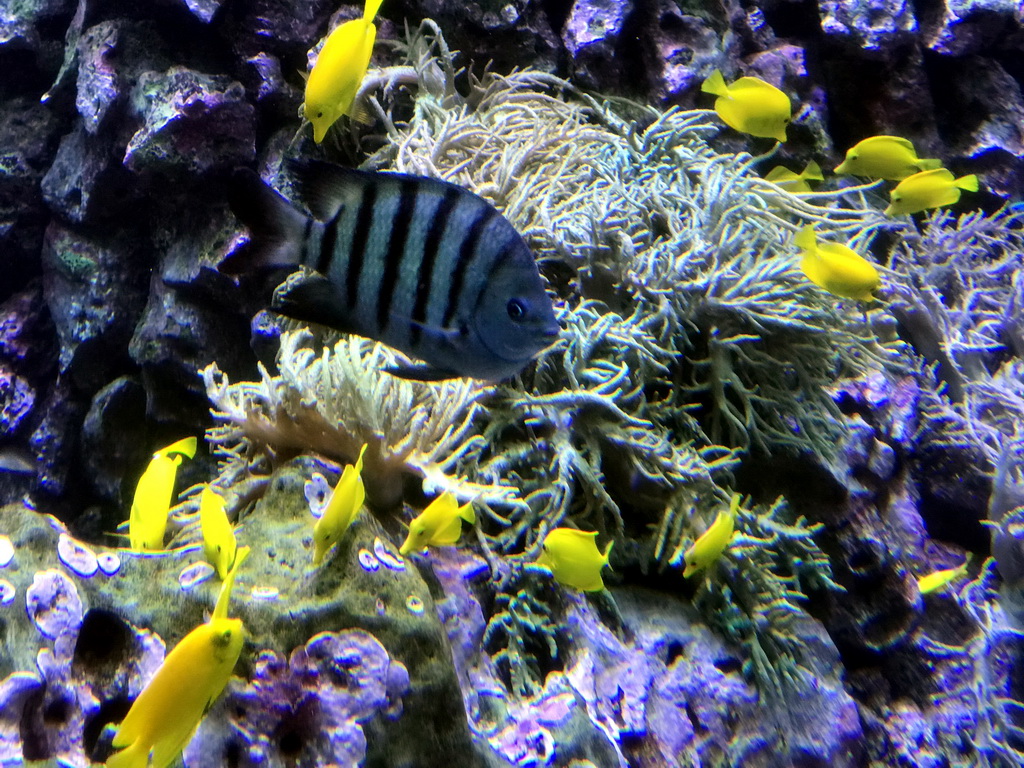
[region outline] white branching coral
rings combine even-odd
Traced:
[[[213,416],[219,424],[208,432],[208,438],[228,459],[222,472],[228,472],[252,450],[292,453],[313,451],[336,461],[353,461],[365,443],[364,474],[370,498],[386,506],[400,500],[403,473],[422,477],[425,492],[432,494],[449,490],[461,500],[473,499],[499,507],[516,506],[517,490],[507,482],[477,483],[460,473],[460,465],[473,459],[485,445],[480,432],[481,398],[492,388],[469,380],[454,380],[433,384],[405,380],[382,372],[399,361],[398,355],[387,347],[356,336],[345,337],[316,354],[308,345],[313,336],[305,330],[282,333],[276,377],[261,366],[262,381],[231,384],[214,363],[201,372],[214,409]]]

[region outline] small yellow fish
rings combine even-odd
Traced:
[[[608,563],[608,558],[613,542],[609,543],[603,555],[598,549],[596,543],[597,532],[588,532],[567,528],[555,528],[547,534],[542,545],[543,551],[536,562],[550,569],[555,579],[565,586],[586,591],[599,591],[605,588],[601,575],[601,568]]]
[[[201,492],[200,503],[200,522],[204,545],[204,556],[207,562],[214,566],[220,579],[225,579],[233,564],[236,556],[237,544],[233,528],[226,515],[224,499],[208,486]]]
[[[461,534],[463,520],[471,524],[477,521],[471,502],[460,507],[454,495],[446,491],[427,506],[422,513],[411,521],[407,538],[399,550],[402,555],[421,550],[428,545],[437,546],[448,546],[456,544]]]
[[[813,225],[807,225],[798,232],[793,243],[802,250],[801,269],[809,280],[832,294],[861,301],[871,301],[882,280],[875,266],[844,244],[816,240]]]
[[[363,17],[348,21],[340,25],[328,36],[321,49],[306,82],[304,102],[304,117],[313,124],[314,141],[318,144],[322,142],[327,131],[341,116],[350,112],[356,95],[368,69],[376,34],[376,28],[373,22],[382,0],[365,0]]]
[[[683,576],[687,578],[694,574],[711,566],[721,555],[725,550],[733,535],[736,516],[739,508],[740,494],[733,494],[728,510],[720,511],[713,522],[708,528],[684,553],[685,566]]]
[[[811,160],[800,174],[794,172],[783,166],[775,166],[764,178],[791,192],[798,193],[810,192],[811,188],[808,181],[823,181],[823,176],[820,167],[816,162]]]
[[[363,505],[365,494],[364,485],[360,475],[366,444],[360,450],[356,465],[346,465],[341,476],[328,501],[320,518],[314,528],[314,550],[313,565],[319,566],[328,550],[339,540]]]
[[[758,137],[774,138],[781,142],[786,141],[786,128],[791,120],[791,105],[789,97],[781,90],[756,77],[742,77],[728,86],[719,70],[715,70],[702,84],[701,91],[719,96],[715,103],[715,110],[725,123],[736,130]]]
[[[190,741],[202,717],[226,686],[244,645],[245,633],[241,619],[227,619],[224,588],[233,583],[235,572],[249,548],[243,548],[236,559],[236,566],[230,571],[212,618],[186,635],[167,656],[152,679],[135,700],[113,738],[112,745],[122,750],[110,756],[106,763],[107,768],[165,768],[173,762]]]
[[[937,169],[942,164],[938,159],[919,159],[911,141],[900,137],[881,135],[865,139],[849,149],[843,162],[835,168],[835,173],[899,181],[919,171]]]
[[[969,563],[969,558],[964,563],[955,568],[941,570],[930,573],[917,579],[917,583],[919,590],[922,595],[933,593],[941,590],[955,579],[960,577],[966,574]]]
[[[196,452],[197,441],[194,436],[176,442],[154,453],[150,463],[138,481],[129,518],[129,539],[132,549],[142,551],[162,549],[168,514],[173,494],[177,470],[183,456],[191,459]]]
[[[956,203],[960,198],[962,190],[976,192],[979,188],[977,177],[972,174],[956,179],[949,170],[942,168],[917,173],[904,179],[892,191],[890,204],[885,211],[885,215],[899,215],[915,213]]]

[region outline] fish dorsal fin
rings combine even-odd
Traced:
[[[363,19],[371,23],[375,18],[379,10],[382,0],[365,0]]]
[[[380,182],[371,173],[341,166],[329,162],[316,160],[289,160],[288,165],[289,171],[296,177],[303,201],[315,218],[321,221],[329,221],[335,218],[344,206],[358,199],[362,190],[371,184]]]
[[[903,137],[886,135],[880,135],[864,141],[867,143],[892,143],[908,150],[912,153],[915,153],[912,141]]]
[[[804,180],[823,181],[824,179],[820,165],[813,160],[810,160],[800,175]]]

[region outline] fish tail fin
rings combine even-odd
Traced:
[[[807,224],[797,232],[793,241],[796,246],[802,250],[812,252],[816,250],[816,236],[813,224]]]
[[[804,180],[823,181],[824,179],[820,166],[813,160],[810,160],[801,175]]]
[[[966,191],[977,192],[979,188],[979,183],[976,175],[971,174],[954,180],[954,185]]]
[[[365,0],[364,13],[363,19],[371,23],[375,18],[382,2],[382,0]]]
[[[220,272],[235,274],[256,269],[298,266],[301,262],[301,256],[307,217],[294,208],[278,193],[262,181],[252,169],[238,169],[232,179],[230,202],[234,215],[250,230],[250,241],[238,249],[219,265]]]
[[[476,515],[473,506],[471,502],[467,502],[467,503],[458,508],[458,515],[465,521],[471,524],[476,524]]]
[[[704,81],[701,86],[701,92],[709,93],[720,96],[726,95],[728,87],[720,70],[716,69]]]
[[[609,556],[615,541],[610,541],[607,546],[602,556],[602,561],[603,565],[607,565],[609,561]]]
[[[108,768],[146,768],[149,761],[149,752],[144,743],[144,739],[139,738],[122,750],[111,755],[106,761],[105,766]]]

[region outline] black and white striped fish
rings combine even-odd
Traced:
[[[485,200],[459,186],[429,178],[401,174],[358,171],[319,161],[302,161],[291,165],[303,199],[314,218],[304,215],[250,170],[237,171],[231,204],[236,215],[250,230],[250,241],[221,265],[222,272],[233,273],[261,267],[305,266],[317,273],[277,296],[271,309],[284,315],[379,340],[426,363],[390,370],[405,378],[432,380],[464,376],[494,381],[514,375],[555,339],[560,329],[531,251],[509,222]]]

